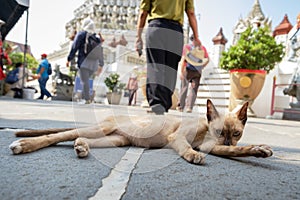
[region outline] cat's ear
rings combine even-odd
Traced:
[[[236,112],[237,118],[241,121],[243,125],[245,125],[247,120],[247,110],[249,103],[247,102],[245,103],[244,103],[242,107]]]
[[[211,101],[211,100],[208,99],[207,102],[207,112],[206,114],[208,122],[210,122],[215,119],[219,117],[219,114],[215,107]]]

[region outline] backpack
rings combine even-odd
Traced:
[[[84,52],[87,58],[95,60],[99,60],[97,59],[103,60],[103,49],[102,47],[100,38],[97,37],[96,34],[92,34],[87,32],[86,35],[84,47]]]
[[[48,75],[51,75],[52,73],[52,68],[51,63],[48,63],[48,67],[47,71]]]
[[[18,81],[19,79],[18,75],[19,71],[19,68],[17,68],[13,70],[8,73],[6,78],[5,81],[6,83],[11,84],[12,84]]]

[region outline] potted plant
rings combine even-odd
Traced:
[[[107,87],[109,91],[107,93],[107,98],[109,103],[112,104],[119,104],[122,96],[122,91],[125,87],[125,83],[121,83],[120,78],[119,80],[120,76],[118,73],[113,73],[106,77],[104,81],[104,82]]]
[[[254,30],[252,27],[248,27],[241,35],[237,43],[229,48],[227,52],[223,52],[220,62],[220,68],[230,71],[230,80],[231,90],[229,110],[232,111],[237,105],[242,104],[246,101],[250,103],[249,110],[254,116],[254,113],[251,108],[252,103],[259,94],[264,84],[266,74],[274,68],[276,63],[281,61],[284,55],[284,45],[276,43],[275,39],[271,35],[270,27],[260,27]]]

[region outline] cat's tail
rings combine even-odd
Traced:
[[[15,136],[18,137],[32,137],[45,135],[52,134],[56,133],[61,132],[67,131],[75,129],[76,128],[50,128],[52,129],[36,130],[28,130],[15,132]]]

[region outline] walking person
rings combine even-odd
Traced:
[[[187,113],[191,113],[193,109],[197,95],[203,68],[207,65],[209,61],[209,57],[206,49],[203,45],[195,48],[194,42],[194,38],[192,35],[190,38],[191,44],[186,44],[183,49],[183,55],[180,64],[180,70],[181,88],[179,96],[179,100],[176,109],[182,113],[185,107]],[[190,90],[188,89],[190,85]],[[187,96],[188,93],[188,98]]]
[[[129,100],[128,104],[129,106],[132,105],[132,101],[134,100],[134,106],[136,103],[137,94],[138,86],[138,80],[137,67],[134,67],[134,69],[132,73],[131,73],[129,78],[128,81],[126,88],[127,90],[128,88],[129,94]]]
[[[181,58],[183,43],[183,32],[184,12],[186,13],[195,38],[195,46],[200,46],[201,43],[198,37],[197,22],[194,10],[194,0],[141,0],[140,5],[140,11],[137,28],[136,50],[140,53],[138,54],[141,55],[143,47],[142,32],[148,18],[148,26],[146,34],[146,47],[147,69],[147,76],[146,89],[147,99],[150,106],[150,112],[161,115],[168,111],[172,105],[172,96],[175,88],[177,75],[178,64]]]
[[[37,75],[34,77],[38,79],[38,80],[40,88],[40,93],[41,91],[40,97],[37,99],[42,99],[43,101],[45,94],[47,97],[47,99],[51,98],[52,96],[48,90],[47,91],[46,86],[47,82],[49,79],[48,71],[49,63],[47,59],[47,54],[42,54],[41,57],[42,61],[41,61],[37,70]]]
[[[98,34],[95,33],[95,26],[93,20],[92,20],[88,18],[83,21],[82,31],[79,31],[76,35],[67,59],[67,67],[69,67],[69,64],[71,60],[75,57],[77,50],[78,52],[77,64],[79,69],[79,74],[82,85],[83,85],[82,98],[79,104],[90,104],[92,100],[91,98],[89,80],[93,74],[99,75],[101,73],[103,65],[104,65],[103,59],[97,58],[97,59],[90,57],[87,53],[86,55],[85,50],[86,46],[85,46],[88,35],[93,35],[98,41],[100,44],[102,40],[103,41]]]

